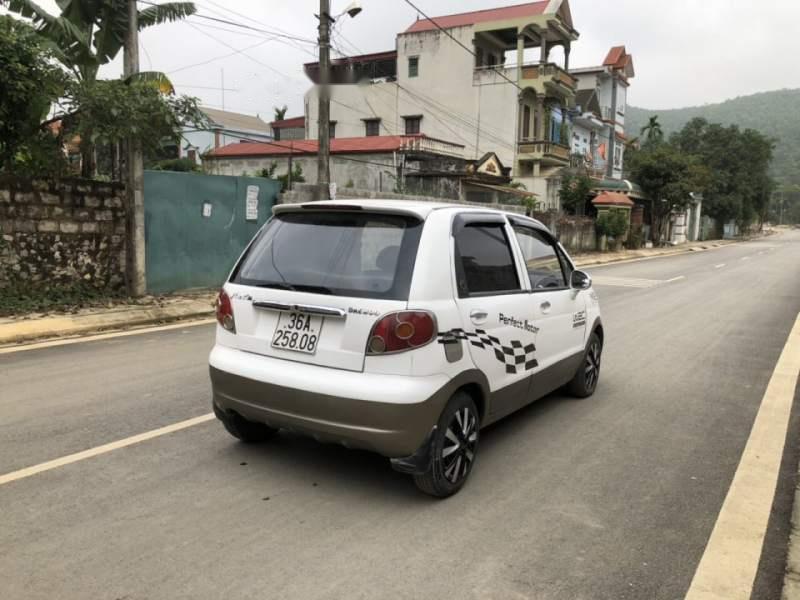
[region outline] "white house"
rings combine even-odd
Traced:
[[[579,37],[574,28],[568,0],[547,0],[517,5],[418,20],[396,37],[395,50],[334,60],[331,79],[331,135],[336,138],[423,134],[464,146],[464,157],[475,159],[494,151],[501,162],[512,167],[513,178],[537,194],[544,207],[557,208],[561,169],[570,163],[570,147],[564,118],[573,102],[578,81],[569,74],[570,45]],[[316,140],[318,125],[318,96],[316,86],[305,95],[306,138]],[[318,63],[308,63],[304,69],[311,80],[318,83]]]
[[[182,133],[182,137],[179,147],[179,158],[190,158],[200,165],[202,155],[221,147],[242,141],[272,141],[272,132],[270,124],[263,121],[260,117],[205,107],[201,107],[202,112],[206,114],[210,123],[208,128],[186,127]]]
[[[625,132],[625,115],[627,99],[627,92],[631,78],[635,75],[632,55],[628,54],[624,46],[612,47],[601,66],[571,69],[570,74],[577,79],[576,115],[573,119],[572,152],[582,154],[585,158],[587,167],[597,175],[620,180],[623,174],[623,163],[625,143],[627,139]]]

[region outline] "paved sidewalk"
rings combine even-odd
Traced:
[[[657,248],[633,250],[623,250],[616,252],[596,252],[576,254],[571,254],[574,263],[579,267],[606,264],[634,260],[694,252],[704,251],[740,242],[745,240],[712,240],[714,241],[701,242],[661,248]]]
[[[38,340],[86,335],[92,333],[160,324],[173,321],[213,317],[213,305],[216,294],[208,292],[194,294],[156,298],[143,298],[135,304],[117,305],[110,308],[92,308],[82,309],[74,314],[27,315],[0,319],[0,346],[17,344]]]

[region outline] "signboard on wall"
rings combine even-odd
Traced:
[[[258,221],[258,202],[259,186],[251,185],[247,186],[246,203],[246,210],[245,219],[248,221]]]

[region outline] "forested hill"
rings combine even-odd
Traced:
[[[626,132],[629,137],[636,137],[651,115],[657,115],[666,136],[682,128],[686,122],[695,117],[702,117],[711,122],[726,125],[736,124],[741,128],[752,128],[775,139],[776,143],[772,169],[774,177],[782,182],[800,184],[800,89],[774,91],[739,97],[721,103],[667,110],[651,110],[629,106],[626,113]]]

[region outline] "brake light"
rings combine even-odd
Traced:
[[[224,289],[220,291],[216,301],[216,318],[220,325],[226,330],[235,333],[236,329],[231,299]]]
[[[437,335],[436,321],[433,315],[426,311],[404,311],[386,315],[375,323],[370,334],[367,349],[367,355],[374,355],[401,352],[421,347],[431,342]]]

